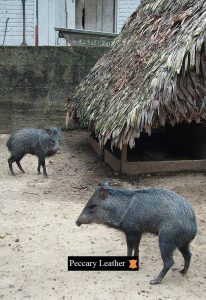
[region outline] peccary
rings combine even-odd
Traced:
[[[143,189],[133,189],[129,190],[123,189],[115,189],[105,183],[100,185],[85,206],[82,212],[76,221],[76,225],[79,226],[82,224],[99,223],[118,229],[124,232],[126,236],[127,246],[127,255],[132,256],[134,250],[135,257],[139,252],[139,245],[143,233],[151,233],[159,236],[159,245],[164,266],[159,275],[155,279],[150,281],[151,284],[159,284],[173,264],[173,252],[177,247],[184,257],[184,267],[180,272],[184,275],[188,270],[191,258],[191,253],[189,249],[189,244],[194,238],[197,232],[196,220],[194,212],[192,207],[185,199],[174,192],[164,189],[157,188]]]
[[[11,154],[10,158],[8,160],[9,168],[13,176],[14,174],[12,163],[16,162],[17,165],[22,172],[25,173],[19,161],[24,157],[25,154],[30,154],[38,156],[38,166],[37,170],[40,175],[40,171],[41,165],[43,169],[43,173],[46,178],[47,175],[45,161],[45,157],[54,155],[59,149],[60,131],[56,128],[45,129],[29,128],[24,128],[16,131],[12,134],[7,142],[7,146]]]

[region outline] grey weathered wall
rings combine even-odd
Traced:
[[[42,126],[44,127],[53,125],[63,127],[65,123],[64,116],[64,105],[69,95],[74,88],[86,75],[99,58],[101,57],[106,50],[105,48],[59,47],[27,47],[23,48],[19,47],[0,47],[0,132],[8,132],[17,128],[27,126]]]

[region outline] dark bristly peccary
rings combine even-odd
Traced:
[[[120,230],[125,233],[127,242],[127,255],[132,256],[134,250],[135,257],[139,252],[139,245],[143,233],[151,233],[159,236],[159,245],[164,266],[159,275],[149,283],[153,284],[159,284],[173,264],[173,252],[177,247],[184,257],[184,267],[180,272],[184,275],[188,270],[191,258],[191,253],[189,249],[189,244],[194,238],[197,232],[196,220],[194,212],[192,207],[184,198],[173,192],[165,189],[156,188],[144,189],[136,189],[130,190],[113,188],[106,183],[100,185],[85,206],[76,223],[78,227],[82,224],[97,223],[101,223]]]
[[[45,161],[45,157],[54,155],[59,149],[60,134],[60,130],[56,128],[45,129],[29,128],[24,128],[16,131],[12,134],[7,142],[7,146],[11,154],[10,158],[8,160],[9,168],[13,176],[14,174],[12,163],[16,162],[17,165],[22,172],[25,173],[20,163],[20,161],[26,154],[30,154],[38,156],[38,166],[37,170],[40,175],[40,171],[41,165],[43,169],[43,173],[46,178],[47,175]]]

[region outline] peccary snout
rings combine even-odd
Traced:
[[[80,220],[79,219],[75,222],[78,227],[80,227],[82,224]]]
[[[59,151],[60,131],[56,128],[45,129],[29,128],[24,128],[18,130],[12,134],[7,142],[7,146],[11,154],[10,158],[8,160],[9,168],[13,176],[14,174],[12,163],[16,162],[20,170],[24,173],[24,171],[20,163],[21,159],[27,154],[37,155],[38,159],[38,166],[37,170],[39,174],[42,166],[44,176],[47,176],[45,161],[45,158],[53,155]]]
[[[95,208],[98,206],[95,204],[90,203],[92,204],[87,203],[89,204],[87,205],[86,205],[81,214],[78,218],[76,222],[77,227],[78,226],[81,226],[83,224],[89,224],[94,222],[94,220],[93,216],[95,213]],[[98,220],[95,221],[98,222]]]
[[[196,220],[194,212],[192,207],[184,198],[173,192],[168,190],[156,188],[146,189],[136,189],[130,190],[113,188],[107,184],[102,184],[95,192],[85,206],[76,223],[78,227],[82,224],[99,223],[118,229],[124,232],[126,236],[127,246],[127,256],[138,255],[140,241],[143,233],[150,233],[159,235],[159,244],[164,266],[158,276],[149,283],[154,284],[159,284],[173,264],[173,252],[177,247],[184,257],[184,266],[180,273],[185,274],[189,267],[191,257],[191,253],[189,249],[189,244],[194,238],[197,232]]]

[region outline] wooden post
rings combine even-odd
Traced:
[[[127,163],[127,144],[123,144],[121,152],[121,173],[122,171],[123,165],[126,161]]]
[[[121,162],[126,162],[127,160],[127,144],[123,144],[121,152]]]

